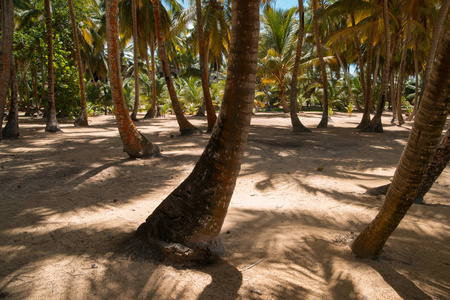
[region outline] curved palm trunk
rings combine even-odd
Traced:
[[[328,86],[326,70],[322,52],[322,48],[320,40],[319,31],[317,11],[317,0],[313,0],[312,3],[313,13],[314,37],[321,70],[321,74],[324,94],[323,105],[323,112],[321,121],[317,127],[320,128],[326,128],[328,124]]]
[[[12,52],[14,29],[14,15],[13,0],[1,0],[0,5],[1,5],[2,21],[1,47],[0,52],[0,133],[2,129],[3,120],[4,116],[4,109],[8,92],[8,88],[11,72],[11,67],[13,60],[13,50]],[[1,135],[0,138],[1,141]]]
[[[137,130],[132,121],[126,106],[123,91],[121,75],[120,50],[118,35],[118,0],[108,0],[106,3],[106,31],[108,51],[108,56],[109,73],[112,98],[114,102],[114,111],[118,125],[119,131],[124,147],[124,151],[132,158],[143,157],[153,155],[159,155],[159,148],[150,142]]]
[[[157,249],[162,258],[174,261],[194,261],[207,262],[216,261],[223,253],[223,246],[219,236],[233,192],[242,161],[249,131],[253,105],[257,65],[259,30],[259,0],[232,0],[232,21],[231,42],[225,92],[219,117],[210,139],[203,153],[189,177],[164,200],[137,230],[135,237],[136,243],[150,244],[153,250]]]
[[[419,110],[421,100],[424,92],[429,79],[430,74],[434,59],[435,59],[437,49],[441,35],[442,30],[444,29],[444,25],[445,21],[448,16],[448,12],[450,7],[450,0],[443,0],[441,7],[439,11],[438,18],[435,24],[433,31],[433,37],[429,52],[428,58],[427,59],[425,71],[423,76],[422,89],[420,97],[418,103],[418,108]]]
[[[85,90],[84,74],[82,65],[81,54],[78,38],[76,23],[76,19],[73,6],[73,0],[68,0],[69,11],[71,20],[72,33],[73,41],[75,49],[76,58],[78,70],[79,84],[80,86],[81,112],[79,117],[75,119],[74,126],[88,126],[87,106]]]
[[[390,52],[390,48],[391,40],[389,20],[388,9],[388,0],[383,0],[383,18],[385,33],[385,60],[383,68],[382,77],[382,96],[380,100],[377,105],[377,109],[375,115],[366,127],[360,130],[366,132],[374,132],[383,133],[383,126],[381,120],[382,114],[384,110],[384,107],[388,97],[388,88],[390,65],[390,59],[391,61]]]
[[[197,22],[198,40],[199,46],[200,66],[202,87],[203,91],[204,101],[206,107],[207,115],[208,127],[207,132],[211,132],[217,119],[211,97],[209,86],[209,80],[207,62],[205,52],[205,46],[203,34],[203,28],[202,15],[201,2],[200,0],[196,0],[196,14]]]
[[[45,131],[50,132],[57,132],[61,131],[61,130],[57,121],[54,94],[54,79],[53,56],[53,47],[52,26],[51,11],[50,4],[50,0],[44,0],[45,8],[46,30],[48,59],[48,94],[48,109],[49,109]]]
[[[1,133],[2,139],[14,139],[19,137],[19,128],[18,105],[18,101],[17,97],[18,91],[17,82],[17,78],[15,65],[13,60],[11,67],[11,71],[10,73],[11,77],[10,81],[11,85],[11,106],[10,111],[8,115],[8,119],[7,123],[3,129]]]
[[[402,113],[401,108],[401,100],[403,92],[404,86],[404,75],[406,62],[406,58],[408,46],[410,39],[410,22],[409,20],[406,29],[404,41],[404,46],[402,51],[401,64],[400,62],[398,81],[396,97],[398,124],[399,125],[401,125],[405,123]]]
[[[299,10],[299,30],[297,43],[297,47],[294,66],[292,73],[291,87],[290,98],[290,113],[291,121],[293,128],[293,132],[311,132],[311,130],[305,127],[301,122],[297,114],[297,91],[298,93],[297,84],[298,74],[300,63],[302,48],[303,44],[304,24],[304,15],[303,0],[298,0]]]
[[[158,43],[159,50],[159,54],[161,61],[164,73],[165,79],[168,89],[172,104],[177,120],[182,135],[198,134],[200,131],[188,121],[184,115],[175,90],[171,76],[167,58],[161,25],[160,20],[160,0],[154,0],[152,3],[154,8],[153,10],[154,14],[155,22],[156,35]]]
[[[414,40],[413,51],[414,58],[415,78],[415,90],[414,105],[413,110],[410,115],[407,119],[407,121],[412,121],[416,113],[418,106],[419,92],[418,94],[419,86],[419,66],[417,50],[417,42],[418,41]]]
[[[358,257],[375,258],[379,256],[388,238],[396,228],[412,204],[423,181],[426,172],[435,152],[441,136],[442,130],[445,124],[450,106],[450,68],[450,30],[447,30],[442,47],[433,67],[420,109],[418,113],[407,143],[402,155],[382,208],[374,220],[356,239],[351,246],[352,250]]]
[[[135,92],[135,98],[133,111],[130,118],[134,121],[137,121],[137,115],[140,102],[139,78],[139,56],[138,49],[139,48],[137,21],[138,23],[137,14],[137,0],[131,0],[132,10],[132,21],[133,27],[132,31],[133,39],[133,48],[134,70]]]

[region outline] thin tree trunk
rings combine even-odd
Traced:
[[[419,88],[419,64],[417,50],[417,40],[414,40],[413,48],[414,56],[415,77],[415,90],[414,105],[413,110],[410,115],[407,119],[407,121],[412,121],[417,111],[418,106],[419,92],[418,94]]]
[[[363,231],[356,239],[351,246],[353,252],[357,257],[376,258],[380,255],[387,240],[397,227],[408,210],[413,203],[424,178],[425,174],[438,146],[442,131],[445,124],[450,106],[450,68],[450,30],[447,29],[443,43],[432,69],[423,99],[407,143],[402,155],[384,203],[380,211],[373,221]]]
[[[356,128],[359,129],[365,128],[369,124],[370,120],[370,115],[372,104],[371,81],[372,71],[373,49],[373,44],[375,36],[375,30],[372,26],[371,30],[370,37],[368,44],[367,57],[366,81],[365,87],[366,93],[366,99],[365,97],[363,116],[360,123]]]
[[[339,50],[335,50],[335,53],[341,67],[343,69],[344,77],[345,80],[347,85],[350,97],[352,102],[357,108],[358,104],[351,89],[351,87],[347,72],[340,55],[338,51]],[[370,120],[370,114],[369,116],[369,122]]]
[[[33,94],[33,98],[35,102],[36,108],[36,112],[38,115],[39,111],[39,103],[37,91],[37,71],[36,67],[33,67],[32,72],[32,76]]]
[[[206,107],[207,115],[208,127],[207,132],[211,132],[217,119],[211,97],[209,86],[208,65],[207,58],[205,54],[205,46],[203,34],[203,27],[201,1],[196,0],[196,10],[197,26],[199,49],[200,63],[201,79],[203,92],[204,102]]]
[[[14,15],[13,0],[1,0],[0,5],[1,3],[2,29],[1,39],[0,60],[0,132],[1,132],[3,123],[4,115],[4,110],[6,102],[11,71],[11,65],[13,61],[13,50],[12,52],[14,29]],[[1,141],[1,135],[0,138]]]
[[[155,21],[156,33],[159,49],[159,54],[161,61],[167,86],[172,103],[173,109],[175,113],[180,130],[182,135],[188,135],[201,133],[201,131],[199,130],[188,121],[184,115],[175,90],[171,76],[166,53],[162,30],[160,20],[160,0],[155,0],[152,2],[154,9],[153,8]]]
[[[158,253],[160,257],[168,260],[182,262],[188,261],[207,262],[217,261],[224,252],[223,245],[219,236],[233,192],[242,161],[249,131],[253,105],[257,65],[259,30],[259,0],[232,0],[232,19],[231,42],[227,77],[222,107],[216,125],[213,130],[210,140],[203,153],[189,177],[164,200],[137,230],[132,247],[140,247],[150,249],[146,254],[151,255]]]
[[[320,40],[319,31],[318,20],[317,9],[317,5],[318,0],[313,0],[312,3],[313,13],[314,37],[321,70],[321,76],[322,80],[324,97],[323,102],[323,111],[321,120],[317,128],[326,128],[328,124],[328,86],[326,70],[322,52],[322,48]]]
[[[155,46],[155,41],[153,32],[151,32],[150,35],[150,42],[151,62],[151,70],[152,90],[152,103],[151,107],[148,111],[144,118],[154,118],[156,115],[157,100],[156,89],[156,77],[155,60],[154,51],[155,53],[154,44]],[[147,60],[147,64],[148,66],[148,62]],[[148,61],[148,56],[147,59]]]
[[[134,70],[135,92],[135,98],[133,111],[130,118],[134,121],[138,121],[137,117],[140,101],[139,77],[139,51],[138,30],[137,7],[138,5],[137,0],[131,0],[132,12],[132,22],[133,48]]]
[[[48,60],[47,64],[48,74],[48,87],[47,91],[48,103],[48,113],[46,126],[45,131],[48,132],[61,132],[56,116],[56,112],[54,94],[54,79],[53,56],[53,47],[52,24],[52,17],[51,13],[50,0],[44,0],[45,6],[46,32],[47,40],[46,38],[47,46]]]
[[[305,127],[301,122],[297,114],[297,99],[298,87],[297,89],[298,82],[297,82],[303,43],[304,27],[304,15],[303,0],[298,0],[299,10],[299,30],[297,43],[297,47],[294,66],[292,73],[290,97],[290,113],[291,121],[293,128],[293,132],[311,132],[311,130]]]
[[[388,0],[383,0],[383,17],[385,33],[385,60],[383,68],[382,77],[382,97],[378,102],[376,114],[374,116],[367,126],[360,131],[367,132],[374,132],[383,133],[383,126],[381,120],[382,114],[384,110],[384,107],[388,97],[388,88],[390,65],[390,59],[391,61],[390,52],[390,46],[391,40],[389,20],[388,7]]]
[[[390,76],[391,74],[390,81],[390,85],[389,90],[391,102],[392,112],[392,117],[391,122],[393,125],[396,121],[397,117],[397,102],[395,90],[395,72],[392,70],[391,69]]]
[[[81,102],[80,103],[81,109],[80,116],[75,119],[74,126],[88,126],[87,106],[85,89],[84,74],[82,63],[81,54],[78,38],[75,13],[74,14],[73,0],[68,0],[69,11],[71,20],[72,32],[73,41],[75,49],[75,52],[78,70],[78,74],[80,89],[80,98]]]
[[[450,0],[443,0],[438,16],[437,20],[433,29],[432,41],[429,52],[423,77],[421,94],[418,103],[418,108],[419,110],[421,100],[424,92],[426,88],[430,74],[433,62],[435,58],[442,30],[444,29],[444,25],[445,21],[448,16],[448,12],[450,7]]]
[[[367,86],[365,81],[365,77],[364,72],[365,74],[364,66],[363,55],[362,55],[360,42],[358,38],[357,34],[355,30],[352,31],[353,35],[353,39],[355,47],[357,51],[358,63],[360,71],[359,73],[360,77],[360,81],[362,90],[363,97],[363,101],[365,108],[367,105],[367,100],[368,102],[367,93]],[[354,15],[352,14],[349,16],[351,17],[352,27],[353,27],[357,26],[355,24]],[[369,70],[367,70],[367,73],[369,73]],[[362,127],[357,127],[360,128]]]
[[[409,43],[410,39],[410,26],[411,22],[410,20],[406,21],[408,22],[406,29],[402,54],[399,70],[398,82],[397,87],[397,93],[396,97],[397,101],[397,109],[398,125],[403,125],[405,122],[403,118],[402,112],[401,109],[401,100],[403,92],[404,86],[404,75],[406,63],[406,57]]]
[[[381,53],[381,45],[379,48],[378,46],[377,57],[375,68],[373,75],[373,82],[372,84],[370,96],[371,100],[373,100],[373,95],[375,94],[375,90],[378,80],[379,65]],[[373,111],[373,101],[371,101],[370,110],[372,113]]]
[[[10,81],[11,85],[11,105],[7,123],[3,129],[1,133],[2,139],[14,139],[19,137],[19,128],[18,105],[17,93],[18,94],[17,78],[15,65],[14,60],[11,66],[11,71],[10,73],[11,77]]]
[[[118,0],[108,0],[106,3],[106,31],[108,51],[108,57],[109,73],[112,98],[114,102],[114,111],[118,126],[120,135],[124,146],[124,151],[132,158],[136,158],[154,155],[159,156],[159,148],[147,140],[135,127],[126,107],[122,83],[121,74],[120,51],[118,31]]]

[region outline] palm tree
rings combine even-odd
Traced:
[[[14,29],[14,13],[13,0],[1,0],[0,5],[2,16],[2,26],[0,60],[0,133],[2,129],[3,120],[4,116],[4,109],[6,101],[8,90],[8,86],[10,78],[12,62],[13,62],[13,50],[12,52]]]
[[[19,129],[18,106],[18,101],[17,97],[18,89],[16,70],[15,64],[13,59],[11,66],[10,65],[11,70],[10,74],[11,92],[11,106],[10,111],[8,115],[8,119],[7,123],[1,132],[1,139],[14,139],[19,137]]]
[[[138,229],[135,235],[135,242],[147,249],[151,248],[161,255],[163,259],[180,262],[191,261],[210,262],[217,261],[223,253],[223,245],[219,236],[235,185],[240,168],[249,131],[253,105],[258,53],[259,19],[259,0],[232,0],[232,34],[226,86],[223,102],[217,123],[213,130],[210,140],[203,153],[190,176],[164,200]]]
[[[450,63],[450,29],[446,29],[440,52],[433,65],[432,70],[422,103],[393,179],[384,203],[378,214],[372,222],[356,239],[351,246],[352,250],[358,257],[375,258],[380,255],[388,238],[397,227],[408,210],[413,203],[421,185],[430,162],[435,154],[450,107],[450,71],[448,67]]]
[[[79,117],[75,121],[75,126],[88,126],[87,106],[86,99],[85,86],[84,77],[83,73],[84,73],[82,64],[80,47],[79,43],[78,38],[75,13],[74,14],[73,0],[68,0],[69,11],[71,20],[72,31],[73,41],[75,49],[75,52],[78,70],[80,90],[81,102],[81,112]]]
[[[326,128],[328,124],[328,84],[326,70],[322,52],[322,46],[320,40],[319,29],[317,8],[318,4],[318,0],[312,0],[313,20],[314,32],[314,36],[316,47],[318,57],[320,64],[321,73],[323,90],[323,109],[322,118],[317,128]]]
[[[106,3],[106,32],[108,48],[108,56],[110,83],[112,96],[114,103],[114,111],[118,124],[119,132],[124,146],[124,150],[130,157],[135,158],[155,155],[159,155],[159,148],[147,140],[136,128],[133,123],[126,107],[122,85],[119,38],[118,33],[118,0],[108,0]]]
[[[45,131],[50,132],[57,132],[61,131],[61,130],[57,121],[54,94],[54,79],[53,56],[53,46],[52,25],[51,8],[50,4],[50,0],[44,0],[45,8],[46,32],[46,37],[48,57],[48,93],[48,113],[46,126]]]
[[[163,69],[164,75],[173,107],[182,136],[183,135],[198,134],[200,131],[187,120],[183,113],[182,109],[178,100],[176,92],[174,87],[169,68],[165,46],[163,34],[161,26],[160,5],[160,0],[152,0],[153,7],[155,23],[156,33],[159,49],[159,54]]]
[[[137,121],[137,116],[140,100],[139,102],[140,96],[139,98],[140,93],[139,86],[139,52],[138,29],[138,18],[137,13],[139,4],[137,0],[131,0],[132,14],[132,25],[133,47],[134,71],[135,88],[134,107],[131,117],[132,121]]]
[[[292,72],[291,86],[290,99],[290,111],[291,121],[293,128],[293,132],[312,132],[302,124],[297,114],[297,81],[301,55],[303,42],[304,26],[304,15],[303,0],[298,0],[299,24],[299,30],[298,34],[297,47],[294,66]]]
[[[212,101],[209,87],[209,83],[208,66],[205,54],[205,44],[203,34],[202,9],[200,0],[195,0],[196,10],[197,24],[198,40],[199,48],[200,64],[201,78],[203,93],[204,101],[206,105],[207,114],[208,126],[207,132],[212,132],[213,127],[217,119]]]

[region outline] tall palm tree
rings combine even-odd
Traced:
[[[45,8],[46,34],[48,64],[47,66],[48,70],[47,76],[48,74],[48,87],[47,92],[48,96],[48,113],[46,126],[45,131],[50,132],[57,132],[61,131],[56,116],[56,112],[54,94],[54,79],[53,56],[53,46],[52,23],[52,17],[50,0],[44,0]]]
[[[212,132],[213,127],[217,119],[212,101],[209,86],[209,80],[207,58],[205,54],[205,44],[203,34],[202,9],[201,1],[199,0],[195,0],[196,9],[197,29],[198,37],[200,64],[201,78],[203,93],[204,101],[206,105],[208,125],[207,132]]]
[[[322,118],[317,128],[326,128],[328,124],[328,82],[325,65],[322,52],[322,45],[320,39],[319,31],[318,16],[318,0],[312,0],[313,19],[314,33],[314,38],[316,46],[317,53],[320,65],[322,81],[323,91],[323,109]]]
[[[181,262],[189,261],[212,262],[217,261],[224,252],[222,243],[219,236],[228,208],[240,168],[249,131],[253,105],[258,53],[259,19],[259,0],[232,0],[232,34],[226,86],[221,109],[217,122],[210,139],[203,153],[189,177],[164,200],[138,229],[135,235],[135,242],[140,245],[145,244],[144,249],[153,248],[152,253],[159,253],[164,259]]]
[[[299,24],[299,28],[297,44],[297,48],[295,56],[295,61],[294,66],[292,72],[291,86],[290,97],[290,111],[291,121],[293,128],[293,132],[310,132],[311,130],[305,127],[301,122],[297,114],[297,81],[303,42],[304,28],[304,15],[303,0],[299,0],[298,2]]]
[[[139,5],[138,0],[131,0],[132,14],[132,25],[133,47],[133,52],[134,70],[135,92],[134,107],[131,116],[132,121],[137,121],[137,115],[140,102],[139,77],[139,52],[138,29],[138,7]]]
[[[159,155],[159,148],[146,139],[135,127],[126,107],[123,89],[121,71],[120,52],[118,28],[118,0],[106,0],[106,32],[108,48],[108,56],[110,83],[112,96],[114,103],[114,111],[118,125],[120,135],[124,146],[124,150],[130,157],[135,158],[155,155]]]
[[[2,21],[1,47],[0,50],[0,133],[2,129],[3,120],[4,116],[4,109],[6,101],[8,90],[8,85],[10,80],[11,68],[13,60],[13,53],[12,49],[13,45],[14,25],[14,13],[13,0],[1,0],[0,5],[1,5]],[[0,138],[1,141],[1,135]]]
[[[433,66],[429,81],[419,110],[407,143],[382,207],[372,223],[367,226],[356,239],[351,246],[353,252],[359,257],[376,258],[380,255],[387,240],[399,224],[413,203],[421,185],[430,162],[435,154],[450,108],[450,68],[450,29],[447,28],[439,54]]]
[[[165,78],[172,104],[177,120],[180,130],[181,134],[184,135],[196,134],[200,132],[199,130],[188,121],[184,115],[177,96],[173,83],[168,63],[166,51],[162,29],[161,25],[160,6],[160,0],[152,0],[155,21],[156,35],[158,43],[159,50],[159,54],[161,61]]]
[[[78,69],[79,85],[80,85],[81,111],[80,115],[75,121],[75,126],[88,126],[87,106],[85,89],[84,74],[82,63],[80,47],[78,37],[78,32],[77,34],[78,29],[76,25],[76,19],[74,11],[73,2],[72,0],[68,0],[69,12],[71,20],[71,25],[73,40],[74,45],[75,49],[76,60]]]

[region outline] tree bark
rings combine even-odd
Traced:
[[[399,70],[396,98],[397,108],[398,125],[403,125],[405,122],[403,118],[402,112],[401,109],[401,100],[403,92],[404,86],[404,75],[406,63],[406,58],[408,47],[410,40],[410,27],[411,21],[407,20],[408,23],[406,29],[403,48],[402,51],[402,55]]]
[[[219,236],[232,195],[240,168],[248,136],[253,105],[255,88],[257,64],[259,31],[259,0],[232,0],[232,19],[231,42],[229,57],[228,70],[223,101],[217,124],[214,128],[210,139],[203,153],[189,177],[164,200],[137,230],[134,242],[148,245],[152,250],[147,253],[155,253],[155,248],[160,258],[176,262],[194,261],[199,262],[213,262],[218,260],[224,252],[222,243]]]
[[[209,85],[208,67],[205,52],[205,46],[203,34],[202,9],[200,0],[196,0],[196,9],[197,27],[199,48],[200,66],[202,87],[203,91],[204,102],[206,107],[207,115],[208,127],[207,132],[211,132],[217,119],[212,101]]]
[[[383,133],[383,126],[381,120],[382,114],[384,110],[384,107],[388,97],[388,88],[390,65],[390,59],[391,61],[390,52],[390,46],[391,40],[389,20],[388,7],[388,0],[383,0],[383,18],[385,34],[385,60],[383,68],[382,77],[382,98],[378,101],[376,113],[372,119],[366,127],[360,131],[367,132],[372,132]]]
[[[2,23],[1,45],[0,54],[0,132],[1,132],[3,123],[4,115],[4,110],[7,96],[11,70],[11,65],[13,61],[13,53],[12,49],[13,45],[14,25],[14,15],[13,0],[1,0],[0,5],[1,3]],[[0,138],[1,141],[1,135]]]
[[[153,8],[154,13],[156,33],[158,44],[159,50],[159,54],[163,69],[166,83],[168,88],[169,93],[172,103],[173,109],[175,113],[181,134],[184,135],[198,134],[202,132],[194,126],[188,121],[184,115],[175,90],[171,76],[167,58],[163,35],[162,29],[160,21],[160,0],[155,0],[152,2],[154,9]]]
[[[320,40],[319,32],[318,19],[317,10],[318,0],[313,0],[312,2],[313,14],[314,36],[318,56],[321,70],[321,74],[323,89],[324,96],[323,103],[323,111],[321,120],[317,128],[326,128],[328,124],[328,86],[326,70],[322,52],[322,48]]]
[[[413,111],[412,111],[407,119],[407,121],[412,121],[416,113],[418,106],[419,92],[418,94],[419,88],[419,64],[417,50],[417,40],[414,40],[413,48],[415,75],[415,91],[414,104]]]
[[[106,31],[108,51],[109,76],[111,89],[112,98],[114,102],[114,111],[118,125],[119,131],[124,147],[124,151],[132,158],[137,158],[154,155],[159,156],[159,148],[147,140],[135,127],[126,107],[122,84],[121,71],[118,29],[118,0],[108,0],[106,3]]]
[[[138,121],[137,119],[137,115],[139,107],[140,101],[139,76],[139,50],[138,31],[137,4],[138,6],[137,0],[131,0],[132,12],[132,25],[133,47],[134,73],[135,89],[135,98],[133,111],[130,118],[134,121]]]
[[[419,110],[421,100],[427,84],[429,79],[430,74],[434,59],[435,59],[436,53],[441,35],[442,30],[444,29],[444,25],[445,21],[448,16],[448,12],[450,7],[450,0],[443,0],[441,7],[439,11],[438,18],[433,29],[433,34],[432,41],[429,52],[423,77],[421,94],[418,103],[418,108]]]
[[[48,113],[46,126],[45,131],[48,132],[61,132],[56,116],[56,112],[54,94],[54,79],[53,56],[53,47],[52,24],[52,18],[51,13],[50,0],[44,0],[45,8],[46,30],[46,36],[48,61],[47,65],[48,73],[47,71],[48,81],[48,88],[47,92],[48,104]]]
[[[11,77],[10,81],[11,85],[11,105],[7,123],[3,129],[1,133],[2,139],[15,139],[19,137],[19,128],[18,105],[17,93],[18,94],[17,78],[15,65],[14,60],[11,66],[11,71],[10,73]]]
[[[392,182],[381,210],[372,222],[356,239],[351,246],[353,252],[357,257],[376,258],[380,255],[387,240],[398,225],[413,203],[424,178],[429,165],[435,153],[450,109],[450,68],[450,29],[447,29],[443,43],[433,67],[420,109],[418,113]]]
[[[364,101],[364,107],[363,116],[360,123],[356,128],[359,129],[365,128],[369,124],[370,120],[370,113],[372,105],[371,81],[372,71],[373,49],[373,44],[375,36],[375,29],[371,28],[370,38],[368,43],[367,58],[366,81],[364,89],[366,91],[366,95]]]
[[[301,122],[297,114],[297,96],[298,90],[297,86],[298,74],[300,63],[303,43],[304,27],[304,13],[303,0],[298,0],[299,10],[299,31],[298,36],[296,53],[290,88],[291,88],[290,95],[290,113],[291,121],[293,128],[293,132],[311,132],[311,130],[304,126]]]
[[[156,114],[157,99],[156,98],[156,80],[155,63],[154,50],[154,46],[155,42],[153,33],[150,33],[150,41],[151,63],[151,75],[150,72],[148,75],[150,79],[151,77],[152,83],[152,103],[150,108],[146,114],[144,118],[145,119],[150,118],[154,118]],[[148,60],[148,56],[147,54],[146,61],[148,67],[149,72],[150,71],[150,64],[149,66]]]
[[[81,101],[80,103],[81,109],[80,116],[75,119],[74,126],[88,126],[87,106],[85,89],[84,74],[82,63],[81,54],[77,32],[76,19],[74,11],[73,2],[72,0],[68,0],[69,11],[71,20],[72,33],[73,41],[75,49],[75,53],[77,64],[78,70],[78,74],[80,89],[80,97]]]

